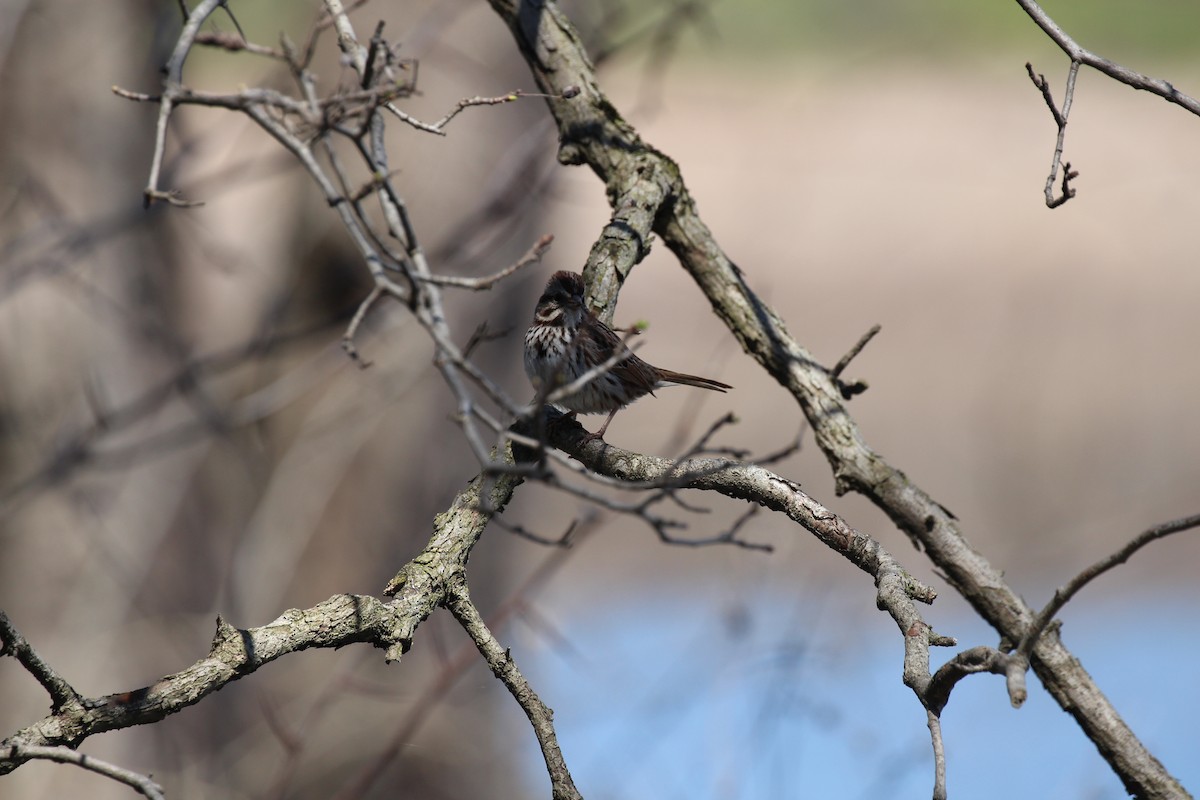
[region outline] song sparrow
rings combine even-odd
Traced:
[[[620,337],[584,305],[584,281],[579,274],[560,270],[552,275],[536,307],[533,321],[525,336],[524,365],[529,379],[539,394],[546,394],[575,380],[588,371],[607,362],[616,352],[628,352],[626,357],[573,393],[555,402],[571,413],[609,413],[601,429],[589,438],[602,438],[616,411],[660,387],[682,384],[724,392],[733,387],[717,381],[654,367],[630,352]]]

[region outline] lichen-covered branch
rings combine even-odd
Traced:
[[[384,649],[407,646],[417,626],[431,613],[439,598],[432,594],[424,603],[383,602],[371,596],[337,595],[311,608],[286,610],[278,619],[258,628],[238,629],[221,618],[207,655],[195,663],[148,686],[97,697],[68,702],[43,719],[20,730],[0,743],[0,748],[10,744],[75,747],[94,734],[156,722],[202,700],[207,695],[285,655],[314,647],[335,648],[363,641]],[[0,760],[0,774],[6,774],[21,763],[20,759]]]
[[[148,686],[93,698],[83,698],[70,691],[53,690],[57,706],[47,717],[21,729],[0,742],[0,775],[8,773],[27,760],[18,756],[4,759],[2,748],[9,745],[64,746],[74,748],[94,734],[156,722],[191,705],[280,657],[312,648],[336,648],[362,642],[384,650],[387,660],[396,661],[410,648],[417,628],[446,598],[451,580],[460,580],[472,550],[492,513],[501,511],[521,477],[503,474],[477,478],[460,497],[457,505],[435,519],[433,534],[421,552],[404,566],[388,586],[391,602],[365,595],[337,595],[311,608],[287,610],[277,619],[261,627],[238,629],[221,618],[207,655],[191,665]],[[40,661],[7,623],[3,654],[20,657],[38,679],[44,681],[50,670],[35,667]],[[481,490],[487,492],[494,511],[486,513],[478,509]],[[511,451],[502,453],[499,463],[511,463]]]
[[[588,165],[604,183],[613,206],[627,198],[664,198],[655,211],[653,228],[684,266],[743,348],[795,397],[813,428],[817,442],[828,459],[840,491],[858,491],[884,510],[899,528],[920,544],[958,592],[1008,641],[1018,642],[1033,619],[1033,611],[1007,584],[998,570],[970,545],[953,515],[869,446],[848,409],[835,379],[792,337],[780,317],[753,291],[743,274],[721,248],[699,215],[674,161],[643,142],[599,88],[590,62],[574,28],[553,2],[541,1],[490,0],[492,7],[509,27],[558,124],[561,162]],[[1052,631],[1040,638],[1031,665],[1057,702],[1074,717],[1131,792],[1150,799],[1185,796],[1183,788],[1135,736],[1079,662]],[[606,276],[589,278],[589,289],[605,285]],[[565,90],[578,88],[579,94],[564,100]]]

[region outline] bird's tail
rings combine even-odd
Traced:
[[[664,383],[686,385],[723,392],[734,387],[718,381],[693,375],[676,372],[669,370],[658,368],[661,379]]]

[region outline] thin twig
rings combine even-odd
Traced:
[[[1031,80],[1040,91],[1055,121],[1057,128],[1056,144],[1048,177],[1045,186],[1045,202],[1050,209],[1061,206],[1076,195],[1076,190],[1070,186],[1070,181],[1079,176],[1078,171],[1072,170],[1070,162],[1062,165],[1062,157],[1065,139],[1065,132],[1073,99],[1080,62],[1072,60],[1070,68],[1061,112],[1056,106],[1047,81],[1044,75],[1035,73],[1030,62],[1026,62],[1026,70]],[[1054,186],[1061,164],[1063,171],[1061,193],[1058,197],[1054,197]]]
[[[371,789],[440,703],[444,700],[458,680],[476,661],[478,655],[473,643],[466,643],[451,656],[443,658],[434,680],[416,693],[416,702],[401,721],[400,725],[378,754],[369,760],[341,791],[333,796],[333,800],[359,800],[369,794]],[[527,609],[529,597],[567,564],[574,551],[562,547],[551,552],[493,613],[488,615],[486,622],[493,629],[503,626],[516,614]],[[575,527],[575,541],[581,541],[594,531],[601,515],[589,509],[578,519],[579,525]]]
[[[354,342],[356,334],[367,314],[375,303],[381,298],[385,290],[380,284],[376,284],[366,298],[361,302],[342,337],[342,348],[347,354],[360,368],[365,369],[370,366],[372,362],[362,359]]]
[[[242,36],[236,36],[223,32],[200,32],[195,39],[195,44],[219,48],[231,52],[246,52],[271,58],[281,60],[286,57],[283,51],[249,42]]]
[[[546,537],[536,533],[519,524],[507,522],[501,515],[493,516],[492,523],[520,537],[536,543],[547,546],[568,548],[572,546],[572,537],[577,526],[578,520],[573,520],[563,534],[556,538]]]
[[[1072,61],[1091,67],[1108,76],[1133,88],[1149,92],[1200,116],[1200,101],[1178,91],[1170,82],[1150,77],[1124,67],[1081,46],[1071,37],[1033,0],[1017,0],[1018,4],[1033,20],[1068,56]]]
[[[439,285],[470,289],[475,291],[490,290],[495,284],[527,266],[539,262],[554,240],[553,235],[545,234],[519,259],[513,264],[489,276],[474,278],[435,275],[421,276],[418,280]]]
[[[720,544],[731,544],[749,550],[768,553],[774,552],[774,546],[770,544],[754,542],[738,538],[739,531],[763,509],[757,505],[753,505],[745,512],[726,530],[709,538],[695,539],[686,539],[668,536],[664,532],[660,532],[660,536],[666,543],[695,547],[699,547]]]
[[[881,325],[875,323],[837,363],[830,374],[837,384],[844,399],[849,400],[854,396],[865,392],[869,387],[865,381],[860,380],[853,383],[846,383],[841,380],[840,376],[850,363],[881,330]]]
[[[151,168],[144,194],[144,206],[148,208],[155,200],[172,198],[171,192],[164,195],[158,185],[165,151],[165,145],[168,123],[174,107],[174,97],[182,85],[182,68],[201,26],[216,9],[224,4],[225,0],[202,0],[187,16],[182,30],[166,66],[164,81],[164,89],[156,124],[155,143],[151,163]]]
[[[878,581],[883,574],[894,574],[900,594],[923,603],[932,603],[937,591],[909,576],[875,539],[850,527],[841,517],[802,491],[798,485],[756,464],[737,463],[722,459],[696,458],[677,461],[628,451],[603,442],[588,440],[582,426],[565,422],[548,426],[549,442],[570,454],[591,470],[624,481],[639,483],[670,480],[671,488],[707,489],[737,499],[748,500],[785,515],[816,536],[822,542]],[[908,631],[917,617],[907,620],[902,630]]]
[[[63,746],[38,746],[15,743],[4,745],[0,752],[0,761],[19,762],[36,759],[72,764],[130,786],[150,800],[165,800],[164,790],[150,776],[141,774]]]
[[[530,410],[534,411],[546,404],[554,405],[559,401],[579,391],[596,379],[608,373],[614,367],[632,356],[642,343],[638,342],[631,346],[627,345],[629,334],[622,340],[622,346],[615,348],[613,355],[601,363],[589,369],[568,383],[554,388],[544,398],[539,396]]]
[[[850,363],[881,330],[881,325],[875,324],[868,331],[864,333],[856,343],[837,363],[830,373],[832,377],[836,378],[840,376]]]
[[[513,331],[511,327],[495,331],[490,330],[488,321],[484,320],[475,329],[461,351],[464,359],[468,359],[480,344],[505,338]],[[499,430],[498,425],[492,430]]]
[[[933,800],[947,800],[946,769],[946,762],[943,737],[939,717],[931,711],[927,710],[927,722],[931,737],[935,768],[935,780],[932,795]]]
[[[1038,614],[1019,643],[1016,651],[1026,659],[1030,656],[1039,639],[1053,618],[1069,600],[1091,581],[1113,568],[1125,562],[1141,548],[1152,542],[1178,532],[1200,527],[1200,513],[1157,525],[1144,531],[1115,552],[1089,566],[1056,591],[1052,599]]]
[[[533,728],[549,773],[553,800],[583,800],[574,784],[558,744],[553,724],[553,713],[537,695],[517,667],[510,651],[500,644],[471,601],[465,579],[460,575],[450,585],[446,605],[472,639],[492,671],[504,684],[525,713]]]

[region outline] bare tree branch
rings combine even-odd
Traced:
[[[852,361],[881,330],[881,325],[877,324],[872,326],[838,362],[830,372],[831,377],[838,383],[843,398],[847,400],[866,391],[868,387],[867,382],[860,380],[850,384],[841,380],[840,376]]]
[[[1147,76],[1117,64],[1082,47],[1071,37],[1033,0],[1017,0],[1018,4],[1045,33],[1067,54],[1071,61],[1091,67],[1108,76],[1135,89],[1147,91],[1200,116],[1200,101],[1180,92],[1168,81]]]
[[[337,595],[309,609],[285,611],[278,619],[259,628],[237,629],[221,618],[207,657],[144,688],[70,702],[41,720],[20,730],[0,742],[0,748],[16,745],[76,747],[90,735],[155,722],[202,700],[205,696],[285,655],[315,647],[334,648],[362,642],[384,650],[387,661],[398,661],[411,646],[417,627],[447,598],[448,581],[465,570],[466,561],[490,516],[475,511],[464,515],[444,514],[424,549],[390,582],[386,593],[395,598],[390,602],[363,595]],[[491,507],[501,511],[521,478],[500,474],[489,485]],[[463,509],[478,509],[482,478],[477,478],[460,499]],[[0,762],[0,776],[13,770],[20,762]]]
[[[953,688],[960,680],[968,675],[983,672],[1001,675],[1006,674],[1008,656],[994,648],[979,646],[958,653],[939,668],[932,678],[926,693],[926,701],[931,711],[940,716],[948,701]]]
[[[459,350],[442,304],[441,286],[486,289],[542,255],[545,238],[518,263],[484,279],[437,276],[430,267],[383,146],[386,114],[437,135],[467,107],[508,103],[526,95],[545,97],[559,127],[561,162],[590,165],[607,187],[614,213],[592,248],[584,271],[589,305],[610,323],[621,284],[658,235],[675,253],[745,350],[794,395],[832,466],[839,493],[858,490],[883,509],[1005,639],[1022,641],[1012,656],[982,646],[959,654],[931,676],[929,647],[954,645],[923,621],[914,603],[932,601],[935,591],[915,580],[872,538],[855,530],[793,483],[758,464],[739,463],[740,451],[707,445],[719,422],[682,459],[658,459],[589,440],[576,424],[544,426],[532,440],[527,417],[511,442],[534,444],[534,459],[547,441],[578,459],[592,480],[656,492],[640,504],[606,501],[589,488],[570,487],[577,495],[645,519],[665,541],[694,544],[723,543],[764,548],[736,537],[757,506],[715,538],[682,541],[667,532],[679,524],[651,512],[652,505],[668,499],[693,512],[675,490],[694,487],[744,499],[785,514],[875,579],[878,605],[891,615],[904,637],[903,679],[927,709],[935,762],[934,797],[945,797],[945,757],[938,717],[960,678],[981,671],[1006,675],[1013,705],[1025,700],[1024,671],[1031,664],[1061,705],[1073,714],[1130,790],[1146,797],[1168,797],[1182,788],[1139,743],[1049,626],[1054,613],[1083,585],[1145,544],[1137,541],[1074,580],[1036,617],[990,564],[966,542],[953,515],[868,447],[843,403],[866,386],[841,382],[840,374],[879,328],[870,330],[831,371],[824,368],[789,334],[778,316],[757,296],[699,218],[676,164],[641,140],[601,92],[577,34],[553,2],[492,1],[533,70],[542,93],[464,98],[439,121],[427,124],[406,114],[393,102],[413,90],[378,24],[367,47],[358,42],[342,0],[325,0],[327,19],[315,24],[302,58],[286,40],[279,51],[199,34],[199,27],[225,0],[203,0],[186,18],[159,97],[114,89],[122,97],[160,103],[156,141],[145,200],[191,204],[158,187],[169,116],[179,104],[201,104],[245,113],[299,160],[346,227],[375,283],[346,330],[342,345],[358,364],[354,335],[381,298],[391,294],[409,309],[435,345],[435,364],[458,404],[456,419],[483,470],[436,520],[430,543],[391,580],[385,591],[394,601],[342,594],[306,611],[290,611],[268,626],[239,631],[221,620],[208,658],[145,689],[93,699],[81,698],[33,653],[4,618],[4,653],[17,656],[55,698],[51,716],[10,736],[9,748],[77,743],[93,733],[159,720],[288,652],[367,641],[395,660],[410,646],[416,629],[438,604],[446,604],[525,711],[542,748],[556,797],[578,797],[556,741],[550,715],[472,605],[465,578],[465,562],[484,528],[527,475],[566,489],[554,460],[516,462],[493,403],[505,413],[526,415],[615,365],[622,355],[528,407],[519,407],[471,358],[472,343]],[[183,85],[181,72],[190,49],[199,42],[285,59],[301,89],[297,98],[270,89],[247,89],[231,94],[199,93]],[[1072,63],[1062,110],[1056,107],[1044,77],[1029,72],[1060,128],[1046,196],[1051,208],[1072,196],[1070,163],[1065,164],[1061,198],[1052,197],[1078,67],[1099,58],[1077,47],[1033,2],[1018,2],[1070,54]],[[331,24],[359,79],[353,90],[318,98],[308,66],[318,32]],[[1171,85],[1129,72],[1125,81],[1197,112]],[[351,141],[370,179],[353,178],[332,141]],[[384,221],[366,206],[374,196]],[[502,446],[491,450],[487,437],[494,434]],[[0,762],[0,774],[16,766]]]
[[[1079,573],[1064,586],[1056,590],[1052,599],[1036,616],[1019,642],[1017,653],[1027,659],[1055,615],[1083,588],[1094,579],[1115,567],[1126,562],[1135,553],[1147,544],[1172,534],[1200,527],[1200,514],[1185,517],[1154,526],[1144,531],[1115,552],[1093,564]]]
[[[13,743],[0,748],[0,769],[6,764],[17,765],[26,761],[38,759],[74,765],[107,777],[131,787],[150,800],[166,800],[162,787],[146,775],[141,774],[63,746],[41,746]]]
[[[445,659],[442,668],[429,686],[418,692],[417,701],[379,755],[366,764],[356,776],[335,796],[333,800],[359,800],[367,794],[405,744],[410,741],[420,726],[427,720],[435,706],[444,700],[455,683],[475,661],[478,651],[473,642],[465,645],[453,655]],[[488,627],[498,628],[506,624],[514,615],[526,613],[530,595],[561,570],[571,556],[571,551],[559,548],[542,561],[538,566],[486,620]],[[600,517],[600,513],[590,510],[570,525],[570,532],[578,542],[590,535]]]
[[[206,657],[186,668],[143,688],[92,698],[86,698],[14,733],[0,744],[0,748],[14,744],[76,747],[90,735],[155,722],[202,700],[205,696],[285,655],[314,647],[334,648],[363,641],[388,651],[389,660],[396,660],[409,645],[416,628],[434,608],[428,598],[409,596],[388,604],[370,596],[337,595],[309,609],[287,611],[276,620],[259,628],[237,629],[219,617],[216,634]],[[0,764],[0,775],[10,772],[17,764]]]
[[[636,224],[644,218],[676,255],[744,349],[793,395],[813,427],[817,442],[829,460],[840,492],[857,490],[881,508],[915,542],[920,542],[933,562],[985,620],[1011,641],[1018,641],[1035,615],[986,559],[969,545],[953,515],[868,446],[829,373],[791,336],[780,317],[751,289],[742,273],[720,247],[700,217],[673,161],[644,143],[602,92],[575,29],[553,2],[519,3],[515,0],[490,0],[492,7],[507,24],[542,91],[551,96],[547,103],[559,126],[561,163],[589,165],[606,186],[615,213],[627,213],[637,237],[625,236],[624,243],[640,252],[648,240]],[[1052,696],[1071,714],[1131,792],[1148,798],[1172,798],[1186,794],[1179,783],[1134,735],[1092,679],[1056,636],[1046,633],[1034,648],[1032,665]],[[584,273],[590,289],[602,302],[614,296],[618,280],[625,275],[610,264],[590,265]],[[568,85],[581,88],[572,101],[554,99]],[[620,264],[627,270],[637,259]]]
[[[469,278],[453,276],[443,276],[433,275],[420,278],[421,280],[445,286],[450,286],[469,289],[476,291],[489,290],[497,283],[525,267],[539,262],[552,243],[554,236],[547,234],[539,239],[524,255],[511,265],[489,276],[477,278]]]
[[[930,710],[927,710],[927,723],[931,735],[935,767],[935,778],[932,796],[933,800],[947,800],[946,775],[946,762],[940,718]]]
[[[551,779],[553,800],[583,800],[574,784],[557,742],[552,720],[553,714],[535,693],[516,666],[510,651],[502,646],[488,627],[471,601],[466,582],[461,575],[451,583],[446,605],[470,636],[492,671],[508,689],[527,716],[536,734]]]
[[[82,699],[75,689],[38,655],[12,623],[7,614],[0,610],[0,655],[14,657],[43,687],[51,697],[53,711],[57,711],[66,706],[80,704]]]
[[[1080,62],[1072,61],[1070,67],[1061,111],[1057,108],[1045,76],[1034,72],[1031,63],[1026,62],[1026,69],[1032,82],[1040,90],[1057,126],[1057,138],[1051,166],[1045,187],[1045,204],[1052,209],[1062,205],[1075,196],[1076,192],[1069,184],[1079,173],[1073,170],[1069,162],[1062,166],[1063,170],[1061,193],[1057,199],[1054,195],[1054,184],[1061,164],[1068,118],[1073,101],[1077,76]]]
[[[184,63],[194,43],[200,27],[217,8],[223,5],[224,0],[203,0],[196,7],[186,14],[184,26],[165,68],[164,92],[161,98],[156,128],[155,147],[151,162],[151,168],[145,191],[144,204],[147,208],[156,199],[167,200],[173,204],[179,204],[175,194],[159,190],[159,179],[165,151],[165,144],[168,122],[174,107],[176,94],[182,85],[182,72]]]
[[[1044,75],[1036,75],[1028,62],[1026,68],[1031,80],[1041,92],[1055,120],[1058,130],[1055,150],[1045,188],[1046,205],[1055,209],[1075,196],[1075,190],[1070,187],[1070,181],[1078,175],[1069,162],[1064,165],[1060,196],[1054,197],[1054,185],[1062,156],[1066,126],[1074,94],[1076,79],[1080,65],[1085,65],[1133,88],[1150,92],[1195,114],[1200,116],[1200,101],[1180,92],[1168,81],[1147,76],[1115,63],[1081,46],[1058,25],[1035,0],[1017,0],[1018,4],[1030,17],[1068,56],[1071,62],[1061,111],[1057,110]]]

